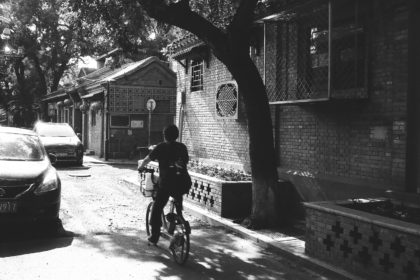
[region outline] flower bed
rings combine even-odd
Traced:
[[[205,175],[226,181],[251,181],[251,175],[235,169],[231,168],[229,169],[218,166],[211,165],[207,165],[199,161],[195,160],[191,160],[188,165],[188,169],[193,172]]]
[[[231,169],[226,169],[216,166],[205,165],[197,161],[190,161],[188,168],[193,183],[189,193],[185,196],[185,200],[195,205],[208,210],[222,217],[231,218],[242,218],[246,217],[251,213],[252,199],[252,187],[251,176],[237,170]],[[148,167],[153,168],[158,172],[158,164],[151,162]]]
[[[335,202],[321,202],[305,203],[306,211],[306,239],[305,249],[307,254],[326,261],[369,279],[420,279],[420,225],[388,217],[367,212],[362,210],[376,211],[387,204],[388,199],[375,199],[373,200],[354,200]],[[392,200],[394,213],[400,212],[401,202]],[[414,206],[409,207],[417,211]]]

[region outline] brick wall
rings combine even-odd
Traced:
[[[278,165],[285,169],[305,171],[315,175],[321,175],[351,179],[364,180],[380,186],[385,189],[394,188],[403,191],[405,168],[407,69],[407,9],[400,5],[394,5],[397,1],[391,1],[385,6],[377,0],[374,5],[373,14],[368,27],[369,47],[368,84],[369,98],[362,100],[333,101],[290,105],[272,105],[273,117],[277,131],[278,157]],[[274,49],[268,46],[267,50]],[[267,54],[268,58],[273,55]]]
[[[177,124],[180,125],[179,120],[180,97],[183,90],[186,92],[186,101],[184,109],[182,140],[187,146],[191,157],[216,160],[221,164],[226,163],[236,163],[239,168],[243,167],[249,170],[248,138],[248,134],[246,117],[242,106],[240,106],[238,119],[216,119],[216,92],[217,84],[223,82],[232,81],[232,76],[221,62],[212,55],[208,65],[204,64],[204,87],[202,91],[191,92],[190,87],[191,71],[186,72],[184,67],[173,61],[174,70],[177,74],[178,93],[177,116]]]
[[[385,189],[392,188],[398,190],[404,190],[406,139],[407,51],[407,9],[402,1],[396,0],[385,3],[377,0],[372,3],[372,9],[366,32],[369,39],[367,43],[368,53],[367,80],[368,98],[348,100],[333,100],[315,103],[307,103],[283,105],[271,105],[278,165],[283,170],[293,170],[313,176],[329,177],[333,180],[342,179]],[[186,101],[183,128],[183,140],[187,145],[192,156],[238,162],[249,163],[246,117],[243,112],[238,120],[218,120],[215,116],[215,90],[217,83],[232,80],[231,75],[217,59],[211,56],[209,67],[204,68],[204,91],[190,93],[189,88],[191,75],[179,63],[174,63],[177,74],[178,96],[186,90]],[[259,41],[256,48],[250,50],[263,78],[265,66],[267,88],[271,91],[283,90],[282,79],[294,80],[287,75],[296,75],[292,68],[286,76],[282,69],[298,67],[290,63],[286,68],[284,56],[291,57],[282,49],[277,46],[283,42],[280,35],[282,29],[271,23],[266,25],[266,61],[264,65],[264,51],[263,36],[257,36]],[[179,113],[177,113],[177,122],[179,125]],[[288,92],[292,97],[295,92]],[[178,97],[178,111],[180,98]]]

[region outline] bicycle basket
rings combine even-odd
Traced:
[[[146,173],[146,176],[142,178],[140,178],[140,192],[146,197],[152,197],[157,190],[157,188],[158,176],[154,175],[150,173]]]

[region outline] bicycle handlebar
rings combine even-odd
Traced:
[[[148,168],[144,168],[140,170],[137,171],[140,173],[153,173],[156,171],[154,169]]]

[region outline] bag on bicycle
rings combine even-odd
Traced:
[[[169,165],[168,173],[168,177],[169,181],[173,184],[173,188],[171,188],[170,192],[172,192],[177,195],[181,195],[186,194],[188,193],[191,187],[192,183],[191,178],[184,163],[177,161],[178,162],[174,162]]]
[[[149,155],[150,160],[159,160],[159,172],[160,178],[159,182],[160,188],[167,190],[171,196],[179,196],[188,193],[192,184],[191,179],[186,167],[189,159],[187,149],[184,144],[177,142],[161,142],[151,152]]]

